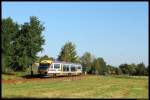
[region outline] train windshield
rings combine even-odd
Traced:
[[[37,69],[42,70],[40,69],[44,70],[48,69],[48,68],[50,64],[40,64],[39,68]]]

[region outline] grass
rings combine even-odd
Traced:
[[[7,74],[2,74],[2,80],[7,80],[16,79],[20,79],[22,75],[23,76],[29,74],[29,72],[13,72],[13,74],[5,73]]]
[[[73,78],[69,78],[65,77],[66,78],[53,79],[49,78],[31,81],[28,81],[24,82],[21,80],[11,84],[9,83],[2,83],[2,98],[23,98],[27,97],[34,98],[140,98],[144,98],[148,99],[148,76],[147,78],[143,77],[133,78],[131,77],[127,78],[111,76],[96,76],[89,75],[85,76],[78,76],[76,80],[73,80]],[[7,76],[2,75],[3,79],[10,77],[10,76],[5,77]],[[21,79],[18,77],[13,77],[12,79],[18,78]],[[75,76],[74,79],[76,78]]]

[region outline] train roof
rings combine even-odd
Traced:
[[[43,60],[39,63],[50,63],[50,64],[54,61],[50,60]]]
[[[58,63],[71,64],[75,64],[80,65],[82,64],[76,63],[69,62],[61,61],[53,61],[53,63]]]
[[[39,63],[51,63],[49,64],[54,63],[58,63],[69,64],[73,64],[80,65],[82,64],[69,62],[54,60],[55,61],[49,60],[43,60]]]

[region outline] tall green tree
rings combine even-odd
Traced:
[[[107,72],[106,63],[103,58],[99,58],[101,57],[94,59],[93,63],[92,64],[92,73],[97,74],[103,75]]]
[[[85,52],[81,58],[81,62],[83,67],[83,71],[88,71],[86,72],[91,73],[90,71],[91,69],[92,63],[94,59],[94,58],[91,54],[90,52]]]
[[[77,58],[78,58],[75,48],[75,44],[72,43],[72,42],[69,42],[65,43],[65,44],[61,49],[61,51],[58,57],[58,60],[62,61],[73,62],[77,62]]]
[[[42,35],[43,30],[44,32],[44,28],[40,21],[39,21],[37,17],[31,16],[29,22],[26,22],[22,25],[17,25],[14,27],[12,27],[12,30],[17,30],[14,32],[10,31],[6,31],[6,30],[10,30],[10,25],[9,25],[11,22],[10,18],[6,20],[9,20],[5,22],[5,18],[4,21],[2,24],[3,28],[2,26],[3,34],[2,41],[5,41],[7,37],[9,40],[9,42],[2,42],[4,48],[8,47],[8,51],[12,54],[9,54],[9,56],[11,59],[10,63],[6,65],[9,66],[14,70],[17,71],[27,70],[25,69],[35,61],[37,56],[36,56],[38,52],[42,50],[42,45],[43,45],[45,41],[43,36]],[[6,52],[7,51],[6,49],[2,49],[2,51]],[[7,57],[4,52],[4,58]],[[11,35],[8,35],[9,34]],[[8,45],[9,44],[11,45]]]
[[[146,70],[144,63],[140,63],[138,64],[137,65],[137,75],[141,75],[140,76],[144,75],[144,74]]]
[[[2,19],[2,28],[1,37],[2,35],[1,39],[2,45],[1,43],[2,47],[2,69],[3,73],[6,69],[9,69],[11,64],[12,64],[13,58],[12,59],[13,51],[13,45],[15,38],[16,37],[19,30],[20,25],[19,25],[15,22],[9,17],[8,18]]]

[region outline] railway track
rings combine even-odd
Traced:
[[[49,77],[32,77],[24,78],[14,79],[6,80],[2,80],[2,83],[9,83],[7,84],[11,83],[9,84],[13,83],[11,84],[15,83],[13,84],[18,83],[30,82],[35,81],[46,81],[44,82],[49,81],[58,81],[71,80],[69,81],[81,80],[89,76],[92,76],[90,75],[80,75],[76,76],[63,76]]]

